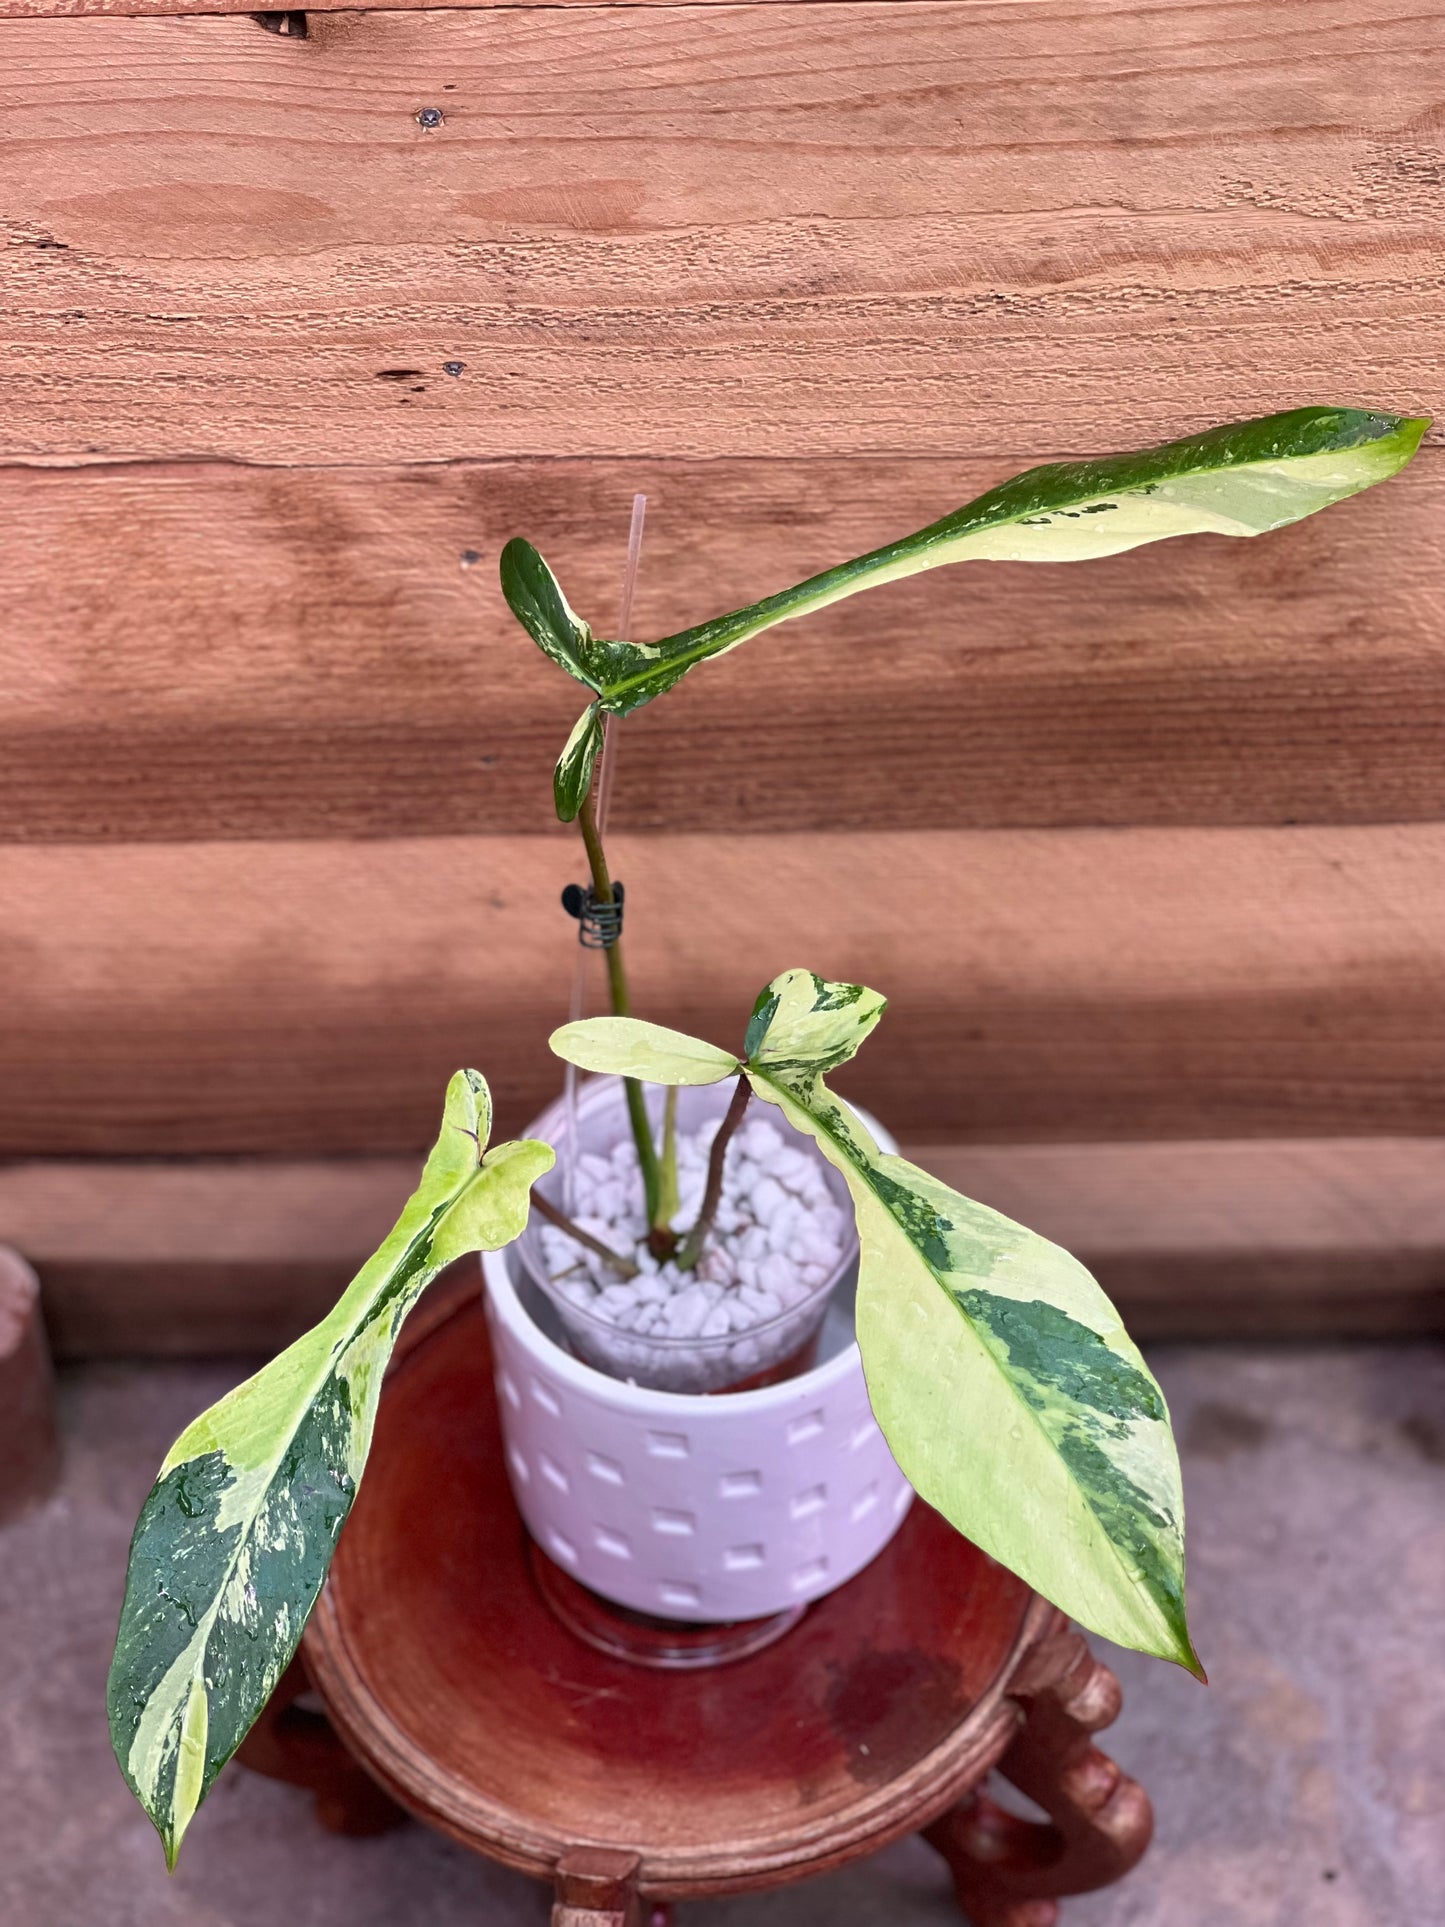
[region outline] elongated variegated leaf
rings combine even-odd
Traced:
[[[464,1070],[449,1085],[442,1133],[396,1226],[326,1319],[196,1420],[172,1446],[136,1526],[108,1694],[112,1742],[123,1774],[161,1835],[169,1866],[199,1802],[253,1723],[295,1651],[364,1471],[384,1371],[402,1321],[426,1285],[446,1263],[473,1251],[496,1249],[516,1238],[527,1221],[529,1187],[553,1165],[549,1146],[522,1140],[484,1152],[490,1127],[490,1099],[481,1075]]]
[[[568,823],[575,819],[591,788],[597,760],[603,746],[604,724],[598,707],[595,703],[583,712],[568,739],[554,771],[554,800],[558,819]]]
[[[1396,473],[1414,453],[1429,421],[1333,407],[1311,407],[1220,428],[1140,452],[1033,468],[917,532],[743,608],[650,644],[588,640],[575,666],[545,640],[516,600],[512,605],[543,647],[595,692],[604,710],[623,715],[663,694],[696,664],[728,651],[767,628],[877,585],[941,565],[975,559],[1063,562],[1108,555],[1168,537],[1200,533],[1251,537],[1306,517]]]
[[[915,1488],[960,1530],[1086,1627],[1119,1642],[1198,1669],[1185,1621],[1182,1499],[1177,1458],[1163,1396],[1102,1289],[1078,1260],[1040,1236],[946,1186],[906,1160],[882,1153],[856,1114],[827,1088],[824,1074],[851,1057],[879,1020],[885,1004],[876,992],[791,970],[773,981],[757,1000],[741,1061],[754,1091],[813,1139],[845,1178],[854,1200],[861,1246],[857,1328],[873,1408],[896,1459]],[[655,1028],[601,1018],[566,1027],[553,1041],[560,1054],[599,1069],[624,1052],[634,1076],[666,1083],[697,1049],[691,1040]]]
[[[507,542],[499,560],[501,588],[511,610],[544,654],[589,688],[600,690],[588,664],[594,644],[590,627],[574,613],[550,569],[536,549],[520,537]]]

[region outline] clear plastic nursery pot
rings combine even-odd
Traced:
[[[722,1396],[657,1389],[598,1370],[581,1357],[558,1304],[534,1279],[524,1240],[483,1258],[501,1418],[511,1485],[532,1539],[557,1569],[603,1599],[652,1619],[689,1625],[770,1621],[782,1629],[804,1606],[846,1582],[882,1551],[901,1524],[913,1496],[872,1416],[853,1328],[856,1250],[813,1309],[814,1363],[779,1382]],[[579,1111],[592,1127],[615,1135],[626,1126],[605,1091],[583,1093]],[[683,1092],[679,1128],[693,1128],[706,1112],[685,1103],[720,1096],[712,1087]],[[566,1134],[561,1105],[531,1128],[534,1135]],[[779,1358],[804,1341],[791,1331],[775,1338]],[[888,1134],[870,1118],[869,1127],[885,1148],[894,1148]]]
[[[655,1389],[686,1393],[711,1393],[749,1389],[806,1368],[811,1359],[831,1298],[840,1280],[857,1261],[857,1240],[847,1186],[810,1141],[792,1129],[775,1108],[754,1101],[747,1116],[755,1123],[764,1119],[794,1151],[804,1154],[815,1167],[847,1228],[840,1256],[823,1277],[800,1292],[773,1317],[738,1331],[681,1336],[625,1329],[593,1311],[567,1291],[567,1279],[554,1278],[548,1262],[546,1223],[534,1212],[517,1250],[529,1279],[552,1301],[569,1349],[601,1372]],[[577,1154],[609,1155],[617,1145],[630,1142],[623,1087],[618,1079],[596,1078],[581,1083],[576,1102]],[[560,1099],[529,1126],[526,1134],[554,1145],[559,1163],[537,1187],[551,1202],[565,1209],[565,1163],[574,1155],[567,1106]],[[732,1083],[680,1089],[676,1127],[683,1137],[722,1117],[732,1096]]]

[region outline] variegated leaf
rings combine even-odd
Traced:
[[[664,693],[692,668],[782,621],[803,616],[862,590],[944,564],[976,559],[1061,562],[1104,556],[1169,537],[1199,533],[1251,537],[1294,522],[1394,475],[1414,454],[1429,420],[1314,406],[1215,429],[1141,452],[1033,468],[917,532],[759,601],[651,644],[595,641],[589,636],[586,673],[573,669],[611,713],[625,714]]]
[[[591,789],[597,759],[603,747],[604,725],[598,705],[594,703],[583,712],[568,739],[554,771],[554,797],[556,813],[560,821],[570,822],[575,819]]]
[[[595,693],[601,691],[589,663],[594,644],[590,627],[575,614],[545,561],[529,542],[515,537],[503,547],[499,567],[501,586],[510,609],[544,654]]]
[[[550,1146],[525,1139],[484,1151],[490,1127],[490,1095],[479,1073],[463,1070],[449,1085],[441,1135],[396,1226],[326,1319],[196,1420],[171,1447],[135,1529],[108,1695],[112,1743],[123,1774],[160,1833],[170,1867],[196,1808],[251,1726],[295,1651],[363,1475],[384,1371],[403,1320],[428,1282],[452,1259],[510,1243],[526,1224],[530,1186],[554,1163]]]
[[[795,970],[782,974],[760,994],[748,1029],[743,1066],[754,1091],[810,1136],[845,1178],[855,1203],[861,1250],[856,1326],[874,1411],[898,1463],[916,1489],[956,1527],[1086,1627],[1120,1643],[1169,1658],[1199,1672],[1185,1621],[1182,1498],[1177,1458],[1163,1395],[1100,1286],[1071,1254],[878,1147],[856,1114],[827,1088],[825,1074],[852,1056],[883,1014],[878,993]],[[601,1018],[566,1027],[553,1041],[560,1054],[593,1068],[609,1068],[608,1053],[625,1051],[634,1075],[664,1083],[698,1046],[675,1033]]]
[[[738,1058],[703,1041],[633,1017],[570,1022],[552,1033],[549,1043],[556,1054],[590,1072],[625,1077],[669,1086],[713,1084],[738,1071]]]

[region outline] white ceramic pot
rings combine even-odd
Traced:
[[[844,1583],[877,1556],[900,1525],[913,1496],[872,1416],[851,1322],[856,1265],[833,1294],[814,1367],[790,1380],[749,1392],[708,1396],[654,1390],[604,1375],[565,1351],[544,1326],[561,1336],[554,1306],[528,1279],[513,1249],[483,1256],[499,1403],[512,1488],[529,1532],[560,1568],[607,1600],[656,1617],[696,1623],[759,1619],[805,1604]],[[868,1125],[885,1149],[895,1147],[871,1118]]]

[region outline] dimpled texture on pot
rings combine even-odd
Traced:
[[[837,1325],[848,1316],[840,1303],[832,1312],[821,1363],[796,1378],[755,1392],[692,1397],[642,1388],[605,1376],[565,1353],[533,1322],[514,1285],[515,1254],[503,1251],[483,1258],[509,1478],[532,1538],[564,1571],[613,1603],[679,1622],[760,1618],[825,1595],[867,1565],[894,1536],[913,1496],[871,1414],[857,1346]]]

